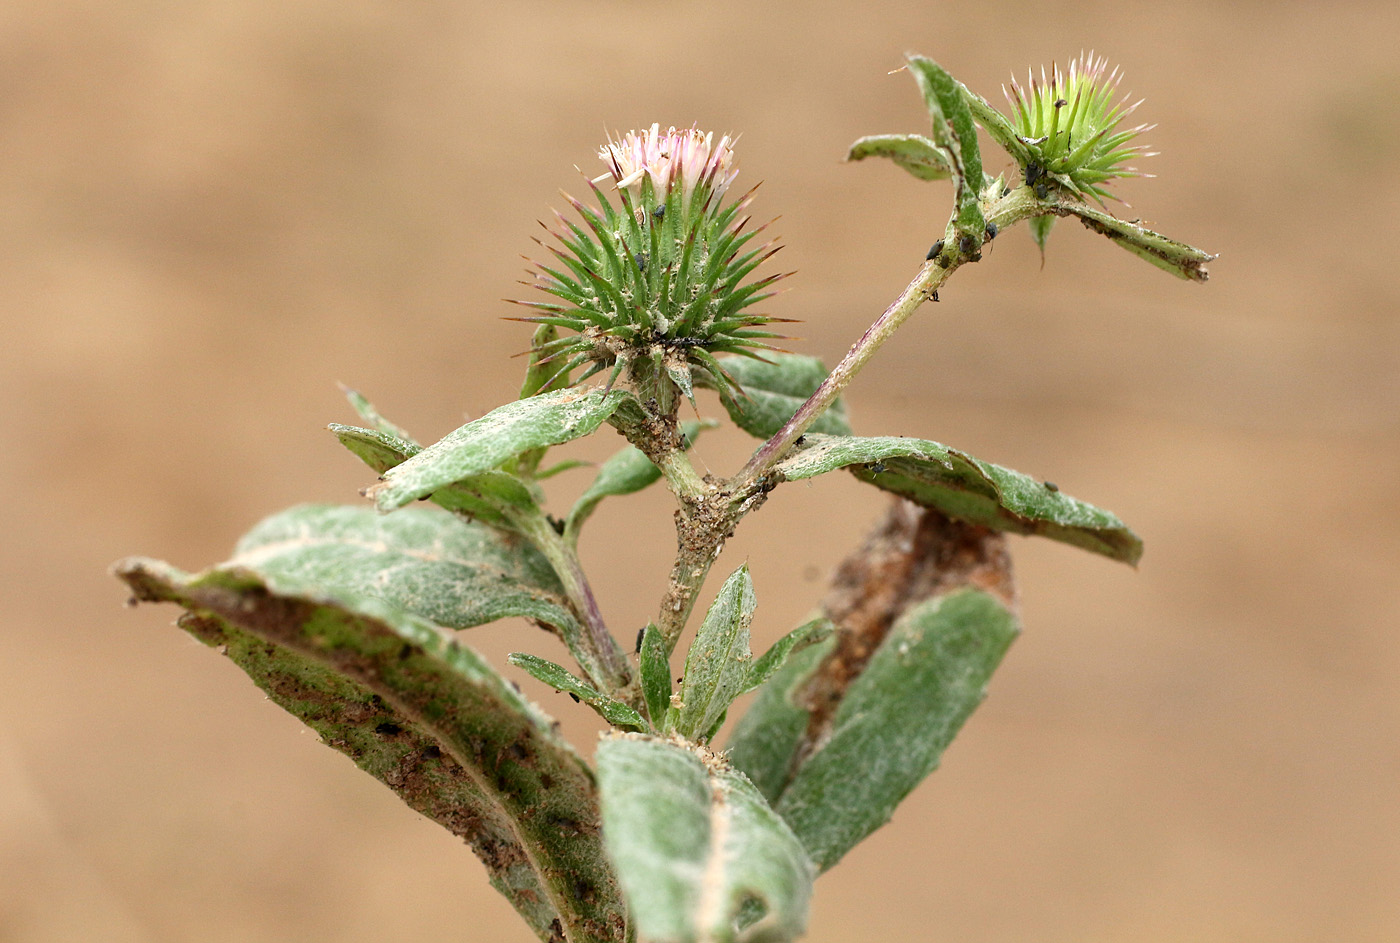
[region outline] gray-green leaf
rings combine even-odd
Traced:
[[[1106,212],[1078,203],[1066,201],[1055,204],[1055,213],[1062,215],[1072,215],[1079,218],[1086,228],[1105,236],[1116,244],[1162,269],[1183,279],[1204,282],[1208,279],[1207,264],[1216,257],[1212,254],[1169,238],[1135,223],[1119,219]]]
[[[535,496],[528,486],[516,477],[502,471],[492,470],[440,488],[429,497],[433,502],[446,509],[503,529],[515,529],[511,518],[517,513],[538,511]],[[333,423],[328,427],[347,448],[380,474],[401,464],[421,452],[421,447],[382,431],[365,429]]]
[[[645,730],[647,726],[645,719],[633,708],[602,694],[587,683],[556,663],[525,653],[513,653],[507,656],[509,663],[523,669],[533,677],[559,691],[571,694],[592,708],[612,725],[638,731]]]
[[[793,654],[825,639],[835,628],[834,624],[826,618],[816,618],[794,629],[777,642],[763,655],[754,661],[744,687],[745,692],[759,687],[781,668]]]
[[[826,378],[828,371],[818,358],[801,355],[768,352],[768,363],[739,356],[720,358],[725,368],[739,383],[748,398],[723,398],[724,406],[733,420],[741,429],[758,438],[765,439],[777,433]],[[810,427],[813,432],[849,436],[851,430],[843,400],[839,399]]]
[[[859,161],[872,156],[887,158],[920,180],[938,180],[947,179],[951,176],[952,170],[943,150],[926,137],[913,134],[885,134],[862,137],[852,144],[846,157],[847,161]]]
[[[723,585],[707,613],[687,657],[676,726],[680,733],[691,740],[707,737],[736,697],[747,689],[753,657],[750,647],[750,627],[756,603],[751,578],[746,566],[741,566]]]
[[[604,836],[641,941],[648,943],[781,943],[795,939],[805,929],[813,867],[793,832],[769,806],[750,782],[718,757],[699,747],[700,754],[676,743],[635,735],[618,735],[600,742],[597,757]]]
[[[620,891],[607,863],[599,836],[599,817],[591,775],[581,759],[554,731],[553,721],[525,699],[449,631],[380,598],[358,595],[342,587],[287,591],[298,579],[280,571],[271,559],[219,567],[193,576],[157,561],[129,558],[114,568],[141,601],[174,601],[189,610],[179,624],[200,640],[225,652],[270,698],[319,733],[322,739],[395,791],[408,804],[470,843],[487,868],[493,884],[507,897],[541,939],[600,940],[599,927],[622,928],[625,917]],[[252,568],[267,563],[269,578]]]
[[[383,417],[367,398],[357,391],[341,384],[340,388],[358,415],[372,427],[380,432],[414,446],[419,447],[417,442],[407,431]]]
[[[295,507],[264,519],[240,540],[228,565],[256,571],[276,592],[327,594],[374,598],[452,629],[463,629],[508,617],[524,617],[567,633],[577,632],[576,622],[557,577],[545,558],[524,539],[430,509],[408,509],[397,515],[383,515],[364,507],[306,505]]]
[[[970,242],[970,248],[963,251],[974,255],[984,239],[985,222],[979,202],[984,180],[976,129],[961,85],[933,60],[920,56],[909,56],[908,65],[920,88],[931,117],[933,142],[945,153],[952,156],[952,170],[957,189],[957,227],[963,239]]]
[[[850,468],[857,478],[954,518],[1013,533],[1044,536],[1135,565],[1142,553],[1142,542],[1114,515],[1061,493],[1054,486],[931,441],[899,437],[808,436],[806,442],[774,468],[785,480],[800,480],[841,468]]]
[[[644,698],[654,728],[660,731],[670,705],[672,685],[668,652],[663,638],[658,628],[653,623],[644,628],[639,653],[639,674]]]
[[[1016,620],[1000,601],[980,590],[963,589],[922,602],[905,613],[892,628],[861,673],[845,691],[828,732],[785,784],[776,769],[791,765],[798,740],[806,731],[807,713],[792,703],[791,696],[815,667],[815,657],[793,660],[771,680],[772,698],[756,702],[735,733],[729,752],[736,766],[747,771],[752,761],[779,813],[790,824],[821,871],[833,866],[850,848],[886,822],[899,802],[938,765],[943,751],[984,696],[986,683],[1018,631]]]
[[[508,403],[448,434],[441,440],[384,474],[384,481],[368,490],[381,510],[392,510],[429,495],[448,485],[494,469],[511,458],[529,450],[563,443],[591,433],[616,410],[628,395],[624,391],[595,388],[585,390],[569,389]]]

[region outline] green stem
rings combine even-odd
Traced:
[[[797,441],[835,400],[878,350],[917,309],[934,294],[961,265],[973,260],[962,255],[955,245],[946,245],[941,254],[925,262],[916,276],[855,343],[814,393],[782,428],[759,448],[732,482],[735,493],[752,491],[791,450]],[[1000,231],[1021,220],[1050,212],[1027,187],[1019,187],[991,205],[985,219]],[[949,241],[956,238],[954,221],[946,229]]]

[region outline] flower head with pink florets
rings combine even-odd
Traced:
[[[779,249],[772,241],[751,247],[750,243],[765,227],[746,229],[753,190],[727,203],[723,200],[735,176],[732,138],[689,129],[652,127],[609,138],[598,152],[608,171],[589,183],[599,204],[596,209],[564,194],[583,222],[577,223],[557,213],[556,245],[541,243],[561,265],[534,264],[532,284],[556,298],[549,302],[520,302],[540,312],[524,320],[543,325],[532,350],[537,363],[548,366],[550,377],[539,389],[557,388],[607,370],[610,383],[624,375],[644,401],[656,400],[662,412],[672,412],[678,392],[690,398],[696,381],[730,396],[740,391],[715,355],[727,353],[758,357],[778,335],[765,328],[777,320],[748,310],[775,293],[767,290],[787,272],[745,282],[754,269]]]

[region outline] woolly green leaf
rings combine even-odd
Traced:
[[[1134,223],[1118,219],[1110,214],[1079,203],[1061,202],[1054,207],[1057,214],[1077,216],[1085,227],[1107,237],[1116,244],[1162,269],[1181,278],[1201,282],[1208,280],[1207,264],[1217,257],[1199,249],[1176,241]]]
[[[379,597],[357,594],[344,586],[300,586],[301,571],[278,566],[276,555],[260,561],[249,557],[193,576],[157,561],[129,558],[113,568],[142,601],[174,601],[189,610],[179,624],[201,641],[227,654],[269,697],[398,794],[408,804],[469,843],[486,866],[493,884],[508,898],[540,938],[596,939],[596,927],[622,928],[626,912],[599,839],[599,817],[591,775],[581,759],[554,731],[553,721],[525,699],[450,632]]]
[[[521,668],[535,678],[559,691],[570,694],[592,708],[613,726],[638,730],[646,729],[646,721],[635,709],[603,694],[558,664],[526,653],[512,653],[506,658],[511,664]]]
[[[805,444],[774,468],[785,480],[800,480],[841,468],[849,468],[859,479],[960,520],[1015,533],[1044,536],[1135,565],[1142,554],[1142,542],[1115,515],[1060,493],[1054,486],[931,441],[899,437],[808,436]]]
[[[416,447],[418,444],[409,433],[400,427],[383,417],[371,403],[360,393],[342,384],[340,388],[358,415],[372,427],[385,435],[395,438]]]
[[[1043,264],[1044,255],[1049,236],[1056,219],[1054,215],[1033,217],[1027,221],[1033,239],[1040,250]]]
[[[811,864],[794,834],[745,777],[705,750],[699,755],[679,743],[635,735],[606,738],[598,747],[597,763],[605,842],[628,900],[639,939],[652,943],[783,943],[799,936],[805,928],[812,876]]]
[[[522,481],[506,473],[492,470],[440,488],[429,497],[432,501],[445,508],[502,529],[515,529],[508,516],[510,510],[530,511],[536,508],[534,495]],[[421,452],[421,447],[384,432],[332,423],[328,427],[348,449],[378,473],[382,474]]]
[[[672,688],[669,659],[664,639],[655,624],[649,624],[643,631],[642,640],[639,649],[639,674],[644,698],[654,728],[661,729],[669,708]]]
[[[756,603],[751,578],[746,566],[741,566],[723,585],[706,615],[687,657],[676,727],[681,734],[691,739],[707,738],[734,698],[746,690],[753,659],[750,647],[750,627]]]
[[[791,631],[771,647],[765,654],[754,661],[748,678],[745,683],[745,691],[753,690],[763,684],[782,667],[793,654],[819,642],[828,637],[836,628],[829,619],[816,618]]]
[[[1023,169],[1031,157],[1030,151],[1021,140],[1009,119],[980,96],[959,82],[958,87],[974,120],[986,130],[990,138],[1010,154]]]
[[[920,180],[935,180],[948,179],[952,173],[950,163],[943,150],[927,138],[912,134],[887,134],[862,137],[851,145],[846,160],[857,161],[873,156],[887,158]]]
[[[322,592],[374,598],[449,628],[462,629],[509,617],[522,617],[572,633],[577,627],[559,580],[545,558],[522,538],[428,509],[408,509],[397,515],[381,515],[369,508],[307,505],[286,510],[259,523],[239,541],[229,565],[255,571],[278,592]]]
[[[768,353],[766,362],[740,357],[722,357],[721,363],[740,385],[747,397],[736,399],[724,396],[723,403],[731,418],[741,429],[760,439],[766,439],[778,432],[797,410],[816,390],[829,372],[818,358],[794,354]],[[838,400],[812,424],[811,431],[836,435],[849,435],[851,431],[843,399]]]
[[[985,686],[1018,631],[1015,618],[997,599],[978,590],[963,589],[920,603],[899,618],[859,676],[846,689],[825,736],[819,740],[778,797],[774,807],[791,826],[820,870],[829,869],[854,845],[888,821],[897,804],[938,766],[943,752],[985,694]]]
[[[919,86],[931,117],[933,141],[944,151],[954,156],[952,171],[957,187],[957,228],[963,240],[970,242],[970,247],[963,250],[967,255],[975,255],[984,238],[985,222],[979,203],[979,196],[984,184],[982,165],[975,126],[961,85],[933,60],[920,56],[909,56],[909,67]]]
[[[595,388],[586,390],[569,389],[553,393],[545,393],[506,404],[450,433],[438,442],[385,473],[383,481],[367,491],[381,510],[392,510],[429,495],[446,486],[492,470],[513,457],[528,450],[559,444],[591,433],[614,412],[628,395],[618,389],[610,392]]]

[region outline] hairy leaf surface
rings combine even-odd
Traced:
[[[223,651],[273,699],[421,812],[472,844],[495,884],[542,939],[617,940],[625,920],[621,897],[602,848],[592,777],[580,758],[554,732],[554,721],[525,699],[449,631],[380,598],[358,595],[342,587],[289,591],[296,577],[263,575],[246,562],[191,575],[157,561],[132,558],[114,568],[141,601],[174,601],[189,610],[179,624],[200,640]]]
[[[767,362],[741,357],[725,357],[719,361],[736,380],[748,397],[724,398],[723,402],[732,419],[741,429],[758,438],[765,439],[778,432],[797,410],[816,390],[829,372],[818,358],[800,355],[769,352],[766,356]],[[811,427],[813,432],[848,436],[851,432],[843,399],[838,399]]]
[[[513,457],[533,449],[560,444],[591,433],[615,411],[629,394],[619,390],[606,391],[598,387],[585,390],[568,389],[508,403],[461,427],[384,474],[384,481],[368,490],[381,510],[392,510],[429,495],[446,486],[492,470]]]
[[[958,519],[1009,532],[1043,536],[1135,565],[1142,554],[1142,542],[1115,515],[1063,494],[1056,487],[932,441],[900,437],[808,436],[804,445],[774,467],[785,480],[799,480],[847,467],[861,480]]]
[[[605,840],[630,906],[640,940],[650,943],[721,943],[794,940],[805,927],[813,867],[794,834],[744,776],[701,747],[698,754],[680,743],[636,735],[619,735],[602,741],[597,757]]]

